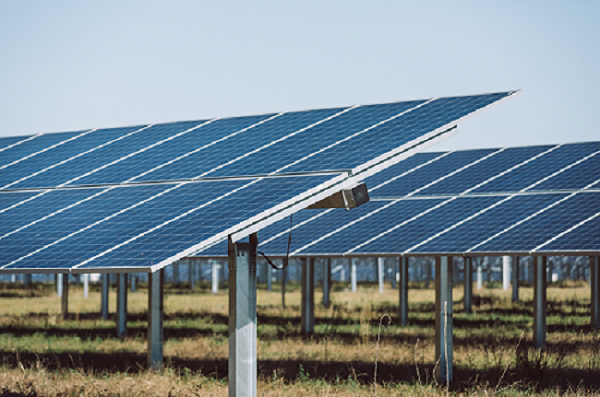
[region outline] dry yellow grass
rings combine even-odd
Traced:
[[[100,303],[99,291],[91,291],[89,299],[83,299],[81,288],[72,288],[70,299],[71,318],[63,321],[59,315],[60,302],[48,286],[29,297],[0,297],[0,352],[4,361],[0,375],[0,391],[21,396],[90,395],[225,395],[227,387],[227,294],[188,293],[184,290],[168,289],[165,299],[165,370],[157,373],[145,370],[147,294],[143,288],[129,295],[129,336],[121,340],[114,336],[114,322],[101,320],[98,314]],[[300,294],[297,288],[286,295],[286,310],[280,307],[280,292],[259,291],[259,395],[323,395],[338,396],[371,395],[378,335],[380,339],[376,395],[443,395],[447,390],[437,386],[431,376],[435,363],[433,344],[433,289],[410,289],[410,326],[400,328],[394,324],[379,329],[379,319],[388,312],[395,321],[398,293],[390,288],[380,295],[373,287],[364,287],[354,294],[338,286],[333,295],[334,305],[327,310],[318,304],[322,295],[315,295],[317,324],[315,334],[308,338],[299,334]],[[531,288],[521,288],[523,301],[512,305],[509,292],[491,288],[476,292],[475,314],[462,314],[462,288],[454,289],[454,357],[456,381],[448,392],[458,395],[488,395],[500,390],[505,395],[591,395],[600,389],[600,335],[589,328],[589,289],[583,283],[570,288],[549,288],[548,349],[540,353],[529,345],[531,320]],[[112,313],[116,298],[113,293],[110,298]]]

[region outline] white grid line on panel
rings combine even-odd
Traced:
[[[530,158],[505,170],[490,178],[468,189],[461,193],[461,195],[464,195],[479,188],[479,187],[483,186],[504,175],[527,164],[532,161],[536,160],[538,158],[559,148],[562,144],[554,146],[549,149]],[[508,149],[510,148],[505,148]]]
[[[450,151],[442,154],[426,162],[415,167],[400,174],[381,183],[373,188],[369,189],[369,194],[376,190],[398,179],[417,171],[417,170],[437,161],[450,154],[455,152],[454,151]]]
[[[443,133],[443,131],[449,131],[453,126],[455,127],[462,122],[476,115],[500,104],[517,96],[522,94],[522,90],[517,90],[509,93],[507,96],[488,105],[478,109],[458,119],[452,121],[428,133],[421,137],[422,138],[430,137],[439,133]],[[366,174],[362,177],[365,178],[377,172],[378,164],[385,162],[405,149],[403,146],[379,156],[363,164],[356,167],[353,171],[354,174]],[[443,99],[441,98],[433,98],[436,99]]]
[[[455,200],[457,198],[451,198],[440,203],[410,218],[391,228],[384,231],[362,243],[354,247],[346,252],[345,255],[349,254],[378,239],[394,231],[407,224],[412,222],[429,213]],[[397,201],[402,201],[401,199]]]
[[[539,245],[530,251],[532,253],[539,251],[545,246],[576,229],[585,224],[588,223],[599,216],[600,216],[600,212],[598,212],[593,215],[571,227],[568,229],[553,237],[547,241],[542,244]]]
[[[103,165],[97,168],[57,186],[62,187],[71,184],[76,181],[93,174],[108,167],[118,163],[134,156],[140,153],[144,152],[164,143],[179,137],[213,122],[219,119],[212,119],[199,124],[195,126],[171,136],[160,141],[154,143],[120,158],[109,163]]]
[[[505,150],[506,149],[502,148],[478,159],[443,176],[423,186],[408,194],[407,193],[407,197],[415,195],[419,192],[424,190],[452,176],[457,174],[462,171],[471,167]]]
[[[295,161],[294,162],[283,167],[276,172],[282,171],[314,156],[353,138],[371,130],[377,127],[404,115],[425,105],[433,101],[435,99],[430,99],[430,100],[402,112],[379,122],[362,130],[342,139],[327,146],[302,158]]]
[[[47,190],[35,195],[30,197],[22,201],[16,203],[4,209],[0,210],[0,214],[22,205],[41,196],[50,192],[51,191]]]
[[[4,169],[15,164],[17,164],[28,159],[52,149],[60,146],[71,141],[86,135],[96,130],[97,129],[90,129],[92,130],[85,131],[68,139],[61,141],[43,149],[36,152],[23,157],[8,164],[0,166],[0,170]]]
[[[335,114],[311,124],[310,125],[291,133],[251,151],[240,156],[203,173],[191,179],[199,179],[213,172],[225,167],[253,154],[276,144],[287,139],[303,132],[315,126],[323,123],[347,112],[360,106],[361,105],[356,105],[345,109]],[[270,173],[273,174],[279,171],[277,171]]]
[[[293,224],[291,229],[292,231],[316,219],[317,219],[334,210],[333,207],[332,209],[328,209],[321,212],[320,212],[314,216],[307,219],[297,224]],[[262,242],[259,242],[259,245],[264,245],[272,241],[281,236],[289,233],[290,229],[289,226],[287,229],[272,236]]]
[[[530,190],[536,186],[548,180],[553,177],[562,173],[588,159],[600,153],[600,151],[597,151],[584,157],[573,163],[572,163],[565,167],[557,171],[550,175],[545,177],[524,189],[523,190],[523,191],[528,190]],[[589,187],[591,185],[588,185],[585,189]]]
[[[197,211],[198,210],[223,199],[260,181],[263,178],[258,178],[225,194],[207,202],[197,207],[191,209],[154,227],[114,246],[72,267],[71,269],[76,269],[119,248],[132,242],[144,236],[169,224],[184,217]],[[181,184],[172,189],[168,189],[167,192],[184,185],[185,184]]]
[[[184,185],[185,184],[180,184],[168,189],[167,189],[154,195],[117,212],[103,218],[104,219],[99,220],[53,242],[37,249],[24,256],[17,259],[1,267],[0,269],[3,269],[21,261],[46,249],[66,240],[71,237],[81,233],[95,226],[113,218],[119,215],[146,203]],[[89,198],[97,196],[118,187],[111,187]],[[74,204],[81,204],[79,202]],[[83,201],[88,199],[84,199]]]
[[[290,255],[294,255],[319,242],[322,241],[331,236],[338,233],[343,230],[363,220],[368,218],[385,209],[395,204],[401,200],[397,200],[389,203],[377,209],[372,211],[353,221],[343,225],[340,227],[322,236],[317,239],[310,242],[290,253]]]
[[[36,134],[20,141],[16,142],[1,149],[0,148],[0,152],[10,149],[14,147],[22,144],[38,137],[42,136],[44,134]]]
[[[191,155],[208,148],[220,142],[256,127],[264,123],[272,120],[284,114],[285,113],[278,113],[266,119],[260,121],[216,140],[175,158],[168,161],[142,173],[128,180],[127,182],[130,182],[142,177],[155,171],[171,164]]]
[[[95,151],[101,148],[106,146],[142,131],[143,131],[151,127],[153,125],[149,125],[133,131],[129,133],[107,142],[71,157],[60,162],[47,167],[41,170],[35,172],[16,181],[10,183],[0,188],[0,190],[9,188],[9,187],[35,176],[54,168],[63,164],[67,163],[84,155]]]

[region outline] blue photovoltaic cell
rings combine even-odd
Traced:
[[[446,204],[438,208],[368,244],[356,251],[356,253],[379,253],[386,252],[399,253],[404,252],[413,246],[425,240],[487,207],[502,199],[501,197],[471,197],[451,200]],[[389,218],[399,223],[409,218],[401,212],[396,211],[386,211]],[[420,206],[419,202],[428,200],[406,200],[408,206]]]
[[[320,153],[288,169],[289,172],[311,171],[327,169],[352,169],[389,151],[393,148],[399,147],[441,127],[449,127],[449,124],[507,96],[512,93],[494,94],[440,98],[424,105],[405,114]]]
[[[433,152],[428,153],[418,153],[403,160],[365,179],[365,182],[368,188],[369,194],[371,198],[378,197],[380,196],[379,191],[384,183],[387,184],[391,179],[399,176],[406,172],[410,171],[430,161],[443,155],[445,153]]]
[[[98,149],[45,173],[44,181],[48,184],[45,186],[53,186],[71,181],[68,185],[78,185],[95,184],[95,173],[79,178],[79,177],[100,167],[128,156],[137,151],[184,131],[197,125],[203,121],[187,121],[185,122],[180,122],[155,125],[111,144]]]
[[[538,252],[573,251],[591,251],[600,252],[600,224],[599,217],[596,217],[562,236],[541,248]],[[600,208],[596,208],[597,212],[596,213],[600,212]]]
[[[532,147],[527,147],[509,148],[499,152],[486,159],[447,178],[417,193],[421,195],[459,194],[497,175],[506,170],[531,158],[549,149],[553,146],[534,146]],[[468,153],[466,151],[459,153]]]
[[[40,192],[12,192],[0,194],[0,211],[4,211],[10,207],[38,194]]]
[[[140,128],[140,126],[135,127],[117,128],[94,131],[71,141],[25,160],[16,167],[9,167],[4,170],[0,170],[0,186],[10,187],[11,189],[50,186],[44,184],[49,182],[45,171],[33,177],[26,179],[19,183],[13,184],[19,179],[28,177],[46,168],[57,164],[72,157],[125,135]],[[76,172],[82,173],[81,168]]]
[[[332,176],[301,176],[303,177],[262,179],[253,184],[246,180],[245,188],[233,193],[225,199],[218,200],[148,234],[90,262],[83,267],[90,269],[96,268],[117,267],[151,266],[216,235],[254,216],[329,180]],[[133,237],[129,231],[120,233],[112,228],[103,232],[101,241],[94,241],[84,247],[77,240],[65,245],[61,249],[57,249],[56,253],[69,252],[80,260],[87,257],[90,253],[122,241],[126,237]],[[182,197],[184,201],[195,202],[196,209],[200,204],[198,197],[204,195],[208,184],[225,186],[227,182],[215,181],[202,186],[190,187],[189,195]],[[140,232],[148,231],[151,225],[143,218],[132,216],[127,230],[135,229]],[[163,199],[162,207],[173,205],[173,200]],[[183,208],[179,207],[172,211],[182,213]],[[152,219],[152,226],[158,224],[156,219]],[[221,193],[226,193],[229,189],[221,189]],[[179,192],[178,197],[183,195]]]
[[[13,136],[11,137],[4,137],[0,138],[0,150],[4,149],[19,142],[23,141],[30,138],[32,136]]]
[[[274,115],[262,115],[258,116],[242,117],[217,120],[196,129],[141,153],[95,173],[90,180],[94,183],[116,183],[126,181],[130,179],[138,181],[150,180],[143,173],[193,151],[262,121]],[[214,150],[212,145],[203,150],[208,151]],[[197,122],[199,126],[201,122]]]
[[[293,230],[292,237],[292,243],[289,252],[293,252],[323,236],[378,209],[390,203],[387,202],[372,201],[350,211],[346,211],[343,209],[336,209],[315,220]],[[284,235],[268,243],[261,245],[260,249],[268,255],[275,255],[286,254],[288,240],[288,236]]]
[[[269,174],[310,154],[366,129],[391,117],[395,116],[424,102],[425,101],[413,101],[388,104],[364,106],[358,107],[282,141],[265,150],[253,154],[237,162],[212,173],[211,176],[226,176],[247,174],[250,169],[253,174]],[[344,168],[349,168],[344,166],[338,167],[341,163],[335,156],[332,163],[308,170],[330,170]],[[281,172],[305,171],[304,165],[288,167]],[[361,158],[358,156],[353,160],[361,162]],[[389,150],[390,146],[385,146]]]
[[[209,177],[219,176],[213,170],[222,165],[231,161],[235,162],[237,158],[283,137],[340,112],[343,108],[287,113],[212,146],[211,150],[195,153],[160,169],[144,176],[143,180],[159,180],[193,178],[201,175]],[[244,170],[243,175],[257,175],[254,168]],[[288,159],[282,158],[283,165],[288,164]],[[271,151],[272,147],[263,150]]]
[[[364,219],[338,232],[299,252],[298,254],[312,254],[331,253],[342,254],[347,252],[351,249],[377,235],[396,226],[403,221],[407,220],[438,204],[444,200],[406,200],[404,201],[399,201]],[[374,202],[383,208],[382,204],[390,204],[390,202]],[[338,227],[343,226],[338,224]]]
[[[556,172],[574,162],[600,149],[600,142],[595,142],[591,143],[585,143],[564,145],[515,170],[508,173],[474,190],[475,193],[492,192],[503,192],[518,191],[526,188],[538,181]]]
[[[473,250],[473,252],[528,252],[566,230],[596,213],[600,207],[600,193],[579,193],[570,198],[513,228]]]
[[[0,239],[5,235],[40,219],[79,201],[98,193],[96,189],[78,189],[76,190],[62,190],[48,191],[31,200],[0,214]]]
[[[169,187],[168,185],[153,185],[151,186],[140,186],[123,188],[101,189],[90,189],[98,193],[105,190],[105,193],[81,204],[64,211],[57,215],[39,222],[32,226],[4,238],[0,239],[0,267],[5,265],[36,250],[54,242],[93,223],[132,205]],[[4,218],[12,211],[0,214],[0,224],[4,224]],[[51,267],[51,264],[37,263],[38,268]],[[81,189],[68,190],[73,194],[80,195]]]
[[[600,178],[600,154],[598,154],[580,163],[557,175],[550,178],[544,182],[534,187],[532,190],[553,190],[576,189],[581,189],[599,180]],[[593,186],[598,187],[598,183]]]
[[[459,168],[471,163],[496,150],[497,149],[486,149],[484,150],[474,150],[454,152],[403,177],[397,179],[377,190],[376,195],[382,197],[398,197],[406,195],[446,175]]]
[[[537,195],[516,196],[501,198],[506,201],[491,209],[445,233],[412,251],[414,253],[463,253],[470,248],[534,213],[563,198],[567,194],[541,194]]]
[[[76,132],[53,133],[40,135],[28,141],[0,152],[0,166],[4,166],[45,149],[74,137],[84,132],[85,131],[74,131]]]

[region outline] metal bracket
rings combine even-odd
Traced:
[[[369,201],[369,196],[366,184],[362,182],[358,184],[358,185],[351,189],[342,190],[316,203],[305,208],[309,209],[341,208],[355,208]]]

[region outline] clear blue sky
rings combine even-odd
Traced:
[[[596,1],[387,1],[243,2],[218,1],[4,1],[0,2],[0,136],[4,136],[229,116],[405,100],[409,99],[523,89],[523,95],[462,123],[458,135],[434,148],[454,149],[600,140],[600,2]]]

